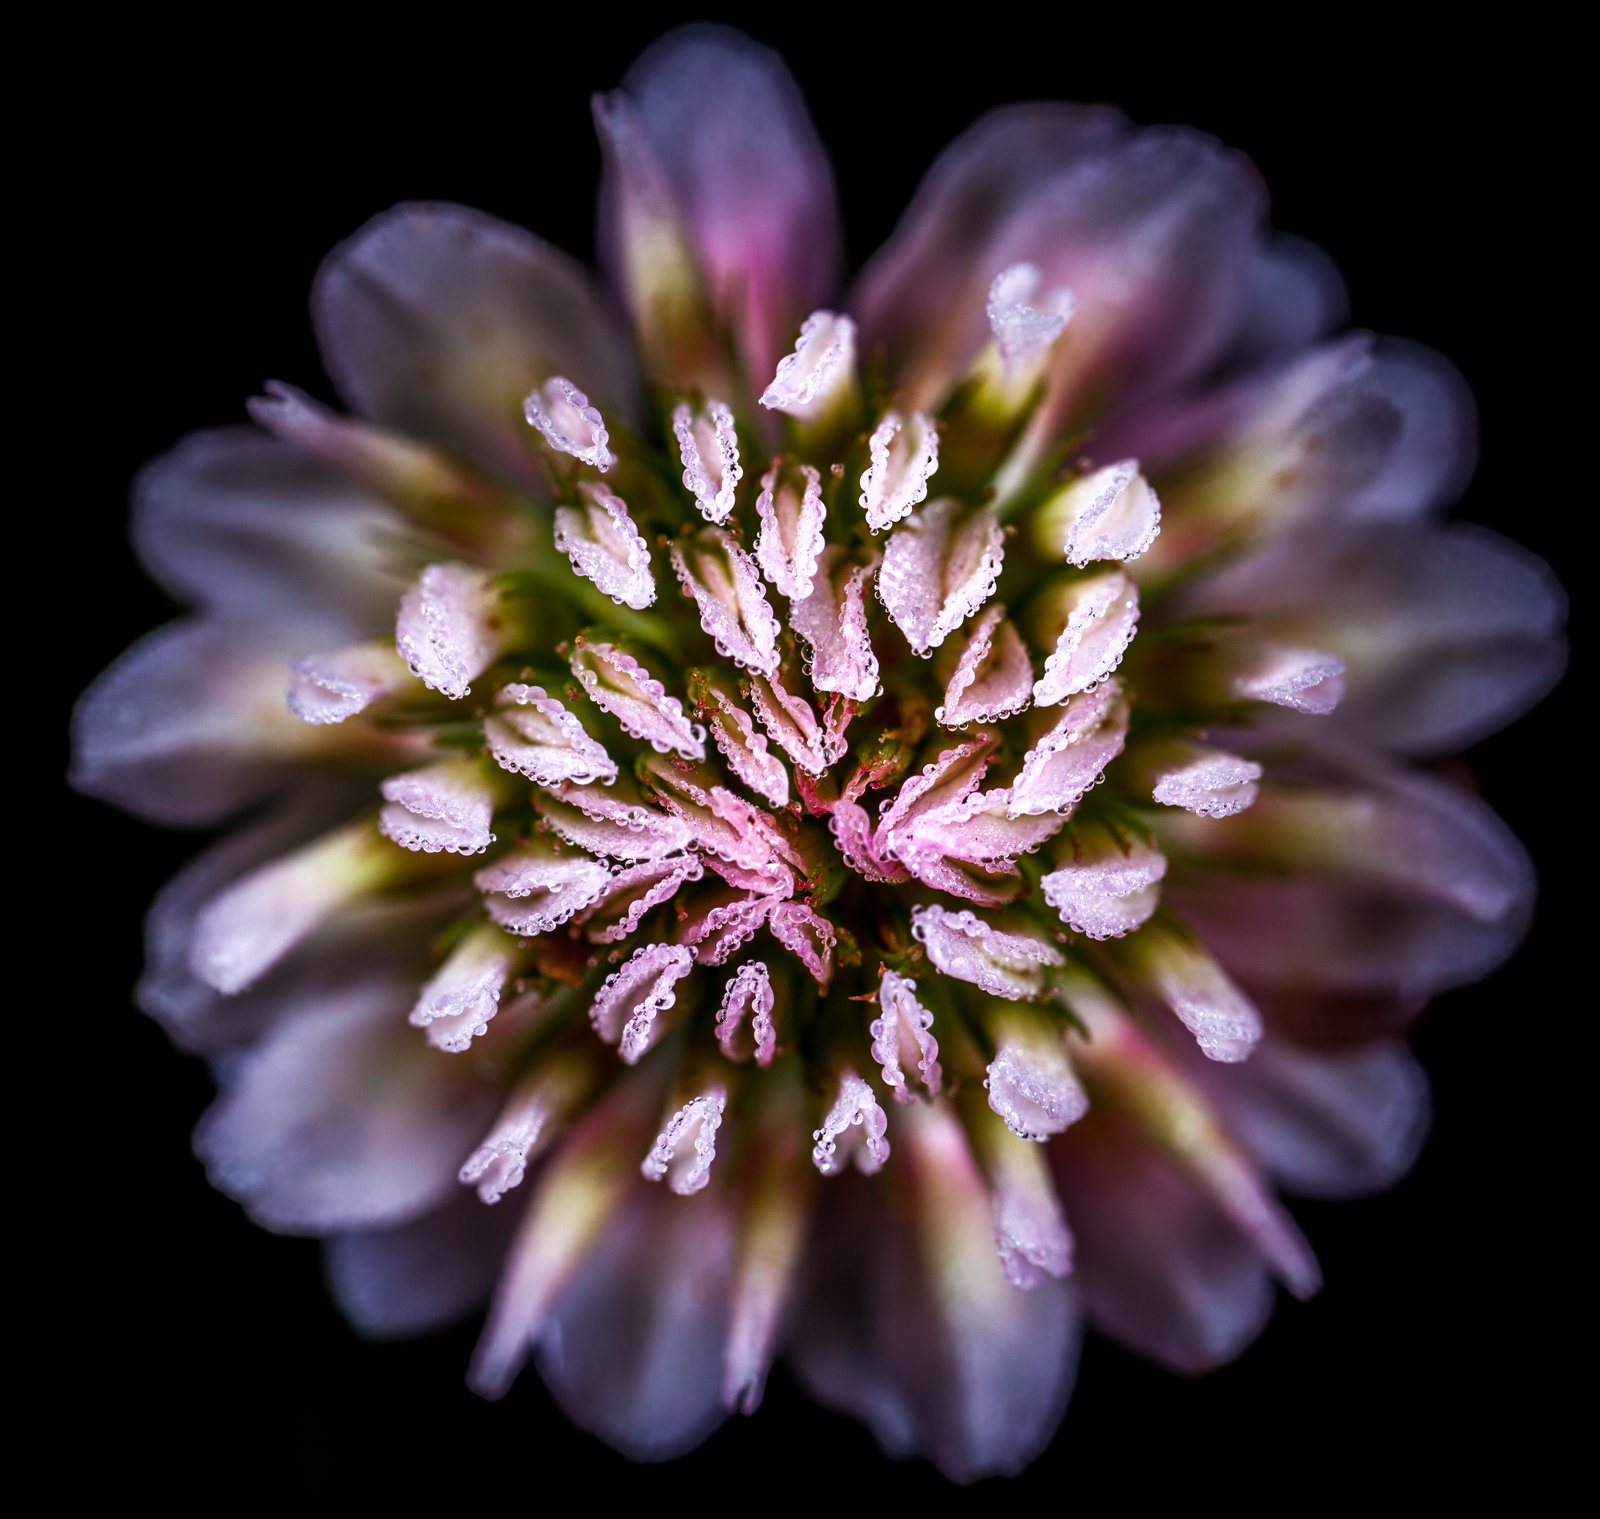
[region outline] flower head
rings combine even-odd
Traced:
[[[154,909],[143,1003],[184,1045],[228,1062],[229,1079],[196,1138],[212,1179],[266,1225],[329,1239],[335,1293],[358,1324],[416,1332],[470,1311],[495,1283],[470,1385],[498,1397],[531,1358],[573,1419],[642,1459],[688,1450],[732,1410],[753,1413],[779,1353],[813,1392],[959,1479],[1020,1469],[1048,1440],[1067,1402],[1082,1322],[1186,1373],[1236,1356],[1265,1322],[1271,1278],[1305,1297],[1321,1276],[1277,1189],[1341,1196],[1386,1186],[1410,1166],[1426,1124],[1427,1089],[1399,1034],[1431,996],[1492,968],[1525,930],[1534,886],[1522,849],[1482,803],[1419,767],[1518,715],[1560,675],[1562,596],[1545,566],[1497,536],[1437,521],[1471,427],[1462,385],[1434,355],[1307,328],[1329,276],[1273,242],[1250,165],[1196,132],[1135,129],[1111,109],[1043,104],[991,112],[939,158],[895,234],[844,291],[831,172],[795,85],[776,56],[729,29],[691,26],[662,38],[594,109],[602,144],[601,259],[631,323],[631,348],[590,274],[528,233],[455,205],[399,206],[333,250],[312,292],[317,333],[349,417],[276,384],[250,407],[259,428],[197,434],[140,478],[135,533],[151,571],[197,611],[131,649],[85,696],[77,716],[76,784],[166,823],[252,818],[173,882]]]

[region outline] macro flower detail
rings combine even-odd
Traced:
[[[532,234],[454,204],[404,204],[352,233],[316,275],[311,314],[344,414],[273,382],[242,425],[190,437],[137,481],[133,535],[146,566],[191,611],[132,647],[80,701],[73,783],[163,824],[238,825],[169,884],[151,910],[142,1006],[227,1076],[194,1141],[212,1180],[266,1227],[325,1239],[333,1294],[364,1331],[420,1334],[488,1308],[468,1385],[499,1398],[531,1362],[575,1422],[640,1460],[684,1453],[733,1413],[753,1414],[780,1356],[810,1393],[960,1481],[1021,1470],[1051,1439],[1068,1400],[1084,1325],[1186,1375],[1240,1355],[1269,1317],[1274,1280],[1301,1298],[1320,1290],[1317,1258],[1278,1194],[1348,1197],[1386,1188],[1410,1168],[1428,1127],[1428,1086],[1402,1035],[1430,999],[1501,964],[1527,931],[1536,887],[1523,849],[1483,801],[1433,764],[1526,711],[1562,673],[1564,597],[1546,565],[1493,533],[1440,520],[1471,471],[1471,398],[1445,360],[1413,345],[1323,330],[1335,276],[1272,235],[1254,168],[1201,133],[1135,127],[1111,108],[1033,103],[985,115],[935,162],[893,236],[844,287],[832,173],[795,84],[776,55],[726,27],[690,26],[664,36],[594,108],[603,157],[599,248],[613,291]]]

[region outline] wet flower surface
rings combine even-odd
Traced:
[[[1560,673],[1561,597],[1544,566],[1500,538],[1437,520],[1471,463],[1471,401],[1446,363],[1415,346],[1327,332],[1337,279],[1314,250],[1270,237],[1251,167],[1198,133],[1136,130],[1104,108],[1024,106],[986,116],[937,162],[893,239],[843,291],[830,174],[794,86],[772,55],[723,30],[670,36],[598,108],[605,269],[632,320],[632,347],[589,275],[530,235],[456,206],[400,207],[334,251],[314,289],[315,324],[348,417],[277,386],[251,407],[260,428],[196,435],[140,480],[135,535],[152,572],[198,610],[130,651],[79,709],[78,784],[167,823],[247,822],[175,881],[153,911],[143,1004],[224,1078],[197,1142],[213,1178],[269,1227],[328,1237],[331,1280],[354,1322],[375,1333],[417,1332],[492,1302],[471,1381],[498,1394],[530,1356],[575,1420],[642,1458],[686,1450],[731,1409],[753,1411],[775,1354],[818,1396],[959,1478],[1019,1468],[1049,1438],[1069,1394],[1081,1322],[1184,1372],[1225,1362],[1262,1328],[1274,1288],[1315,1291],[1317,1264],[1274,1195],[1370,1192],[1404,1173],[1426,1128],[1426,1085],[1397,1035],[1435,992],[1482,975],[1515,946],[1532,906],[1525,857],[1492,813],[1425,767],[1517,715]]]

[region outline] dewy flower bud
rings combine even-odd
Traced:
[[[641,804],[625,778],[620,784],[604,786],[564,784],[555,795],[536,796],[535,801],[541,817],[550,832],[596,856],[614,858],[630,864],[646,860],[656,860],[685,849],[691,841],[691,831],[681,820]]]
[[[825,1177],[840,1174],[852,1158],[863,1175],[875,1175],[890,1155],[890,1145],[886,1138],[887,1118],[868,1085],[852,1070],[846,1067],[839,1074],[835,1098],[824,1117],[822,1126],[813,1132],[812,1162]]]
[[[669,1115],[639,1170],[648,1181],[667,1180],[671,1190],[681,1196],[689,1196],[705,1188],[710,1178],[710,1169],[716,1157],[716,1138],[728,1102],[725,1083],[701,1071],[690,1077],[680,1077],[679,1090],[669,1101]],[[679,1101],[690,1088],[694,1093]]]
[[[705,729],[686,720],[680,699],[668,695],[663,685],[636,659],[609,642],[578,639],[570,660],[573,673],[595,704],[618,719],[625,733],[649,743],[658,754],[674,750],[686,759],[701,760],[705,755]]]
[[[492,589],[488,573],[461,564],[435,564],[425,568],[417,584],[402,597],[396,627],[396,647],[400,656],[426,685],[457,701],[470,693],[470,683],[497,658],[513,631],[503,598]]]
[[[811,683],[818,692],[837,693],[860,703],[872,699],[879,687],[879,663],[871,642],[867,618],[866,589],[877,566],[876,558],[864,565],[853,562],[842,545],[828,545],[819,560],[810,596],[791,605],[790,624],[811,647]]]
[[[1139,472],[1138,461],[1130,459],[1084,474],[1061,489],[1033,513],[1027,527],[1040,553],[1082,567],[1095,560],[1131,561],[1146,553],[1160,532],[1161,510],[1155,493]]]
[[[1121,937],[1141,927],[1151,916],[1160,900],[1160,883],[1166,873],[1167,859],[1156,849],[1137,839],[1120,835],[1098,822],[1081,823],[1060,837],[1055,870],[1041,878],[1040,888],[1047,902],[1058,911],[1064,924],[1094,940]]]
[[[410,687],[415,677],[391,640],[376,640],[321,654],[309,655],[295,662],[286,701],[289,710],[303,721],[315,725],[342,723],[382,697],[394,695]]]
[[[927,504],[893,532],[885,548],[878,595],[916,654],[925,656],[992,596],[1004,557],[1002,528],[989,508],[967,511],[954,498],[942,498]]]
[[[695,957],[686,948],[656,943],[642,946],[615,972],[606,978],[590,1010],[590,1021],[603,1041],[619,1045],[619,1052],[626,1063],[634,1065],[666,1029],[658,1015],[676,1006],[675,984],[691,972]]]
[[[723,1053],[730,1060],[742,1062],[754,1055],[758,1065],[764,1069],[771,1064],[776,1052],[776,1033],[773,1021],[774,999],[768,968],[764,962],[754,961],[742,965],[726,984],[715,1028],[716,1036]]]
[[[1008,816],[1035,815],[1050,812],[1069,817],[1087,792],[1104,779],[1105,768],[1123,751],[1131,710],[1118,681],[1112,677],[1094,689],[1070,697],[1061,707],[1040,707],[1028,720],[1033,741],[1011,786],[1007,806]]]
[[[497,802],[506,798],[506,789],[477,759],[456,759],[388,777],[380,787],[387,804],[380,812],[379,830],[404,848],[432,853],[444,851],[466,855],[481,853],[497,838],[489,827]]]
[[[813,427],[825,426],[834,415],[853,409],[858,394],[855,373],[855,324],[849,317],[820,309],[804,320],[793,352],[780,360],[775,376],[760,398],[761,406],[779,411]]]
[[[1072,1270],[1073,1242],[1042,1151],[1011,1131],[981,1104],[969,1100],[962,1104],[966,1130],[980,1166],[988,1182],[992,1200],[994,1237],[1005,1278],[1015,1288],[1032,1292],[1048,1277],[1060,1279]]]
[[[595,901],[611,878],[605,866],[576,851],[562,851],[540,838],[531,843],[503,856],[474,875],[474,883],[483,896],[483,906],[493,920],[511,932],[528,938],[549,932],[571,918],[577,911]]]
[[[960,728],[974,721],[988,723],[999,721],[1021,711],[1032,702],[1033,671],[1028,652],[1003,606],[994,603],[982,613],[973,628],[946,686],[944,703],[934,711],[936,720],[945,728]]]
[[[460,1169],[461,1184],[475,1187],[483,1203],[497,1204],[506,1193],[521,1184],[530,1161],[551,1142],[588,1097],[598,1080],[597,1062],[590,1050],[566,1045],[551,1055],[540,1058],[510,1093],[493,1128]]]
[[[1040,706],[1055,705],[1078,693],[1092,688],[1117,669],[1137,630],[1139,611],[1138,591],[1126,573],[1115,569],[1056,583],[1030,607],[1029,630],[1036,647],[1054,650],[1046,658],[1043,675],[1034,687],[1034,700]]]
[[[713,526],[670,548],[672,563],[684,590],[696,601],[703,630],[711,638],[719,654],[746,669],[770,675],[776,670],[780,658],[777,648],[779,625],[770,607],[756,565],[731,534]]]
[[[756,730],[752,717],[738,699],[730,681],[720,676],[707,677],[697,672],[690,672],[691,697],[700,705],[697,714],[706,718],[709,731],[735,778],[776,807],[785,807],[789,800],[789,775],[780,758],[770,751],[768,736]]]
[[[1114,964],[1135,983],[1163,1000],[1192,1034],[1203,1053],[1212,1060],[1230,1064],[1246,1060],[1262,1037],[1261,1015],[1196,938],[1169,919],[1158,918],[1146,924],[1137,935],[1108,942],[1107,950]]]
[[[934,1016],[916,1000],[916,982],[882,967],[878,1000],[880,1015],[869,1024],[873,1057],[882,1069],[882,1078],[900,1104],[914,1100],[907,1078],[913,1069],[929,1096],[939,1093],[942,1075],[938,1057],[938,1044],[930,1031]]]
[[[861,477],[860,504],[871,532],[877,534],[894,525],[927,497],[929,479],[938,469],[939,439],[935,421],[924,412],[912,412],[908,419],[892,409],[884,414],[869,439],[870,466]]]
[[[584,502],[581,509],[559,505],[555,512],[555,548],[569,558],[575,573],[593,581],[597,589],[617,603],[640,611],[654,604],[657,592],[651,569],[649,547],[633,523],[624,500],[595,481],[580,481],[576,486]]]
[[[206,984],[230,996],[250,986],[333,914],[350,904],[418,873],[411,856],[382,837],[372,822],[359,822],[337,830],[243,877],[206,905],[197,919],[190,955],[190,969]]]
[[[987,316],[1004,371],[1013,374],[1047,351],[1066,326],[1075,307],[1072,292],[1063,286],[1051,290],[1036,309],[1027,303],[1034,298],[1041,279],[1038,266],[1021,261],[1006,268],[992,281],[987,300]]]
[[[1054,947],[1030,934],[1004,931],[986,922],[970,910],[954,912],[934,904],[912,909],[912,934],[926,948],[930,961],[942,973],[970,983],[995,996],[1014,1000],[1032,998],[1042,989],[1042,967],[1060,965],[1063,959]]]
[[[501,993],[525,956],[515,940],[492,924],[480,924],[466,935],[423,989],[408,1018],[413,1026],[426,1029],[429,1044],[455,1054],[469,1049],[474,1038],[485,1035],[498,1010]]]
[[[1250,807],[1256,799],[1262,766],[1228,752],[1181,740],[1167,740],[1142,744],[1128,752],[1122,768],[1122,779],[1136,790],[1146,791],[1161,805],[1187,810],[1203,817],[1221,818],[1235,815]]]
[[[984,1080],[988,1106],[1017,1138],[1040,1142],[1064,1131],[1087,1111],[1087,1099],[1067,1059],[1061,1030],[1048,1018],[1023,1004],[995,1008],[989,1015],[988,1030],[997,1051]]]
[[[816,468],[778,458],[763,477],[756,507],[761,527],[754,554],[766,578],[783,595],[794,601],[803,601],[812,594],[819,556],[824,548],[823,530],[826,513],[821,497],[820,476]]]
[[[605,473],[617,460],[609,447],[609,435],[600,412],[589,404],[587,396],[566,378],[556,375],[524,399],[524,415],[552,450],[571,456]]]
[[[685,401],[674,408],[672,423],[683,467],[682,483],[692,494],[703,517],[714,526],[723,524],[734,508],[738,484],[743,475],[734,416],[726,404],[712,398],[696,416]]]
[[[601,744],[588,734],[580,720],[541,686],[510,682],[497,695],[495,714],[484,719],[483,730],[488,751],[501,768],[524,776],[542,786],[553,787],[567,781],[578,784],[615,781],[619,769]]]

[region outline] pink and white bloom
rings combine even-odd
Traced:
[[[332,251],[312,290],[316,334],[348,418],[277,385],[252,408],[260,427],[200,433],[148,468],[135,487],[134,539],[153,576],[193,611],[136,645],[83,696],[75,720],[74,784],[163,824],[242,824],[177,876],[152,909],[142,1002],[182,1046],[224,1063],[228,1081],[195,1138],[212,1180],[266,1226],[325,1238],[334,1295],[363,1328],[420,1333],[489,1306],[469,1384],[499,1397],[531,1358],[573,1420],[641,1460],[685,1452],[733,1411],[752,1412],[778,1355],[810,1391],[961,1482],[1025,1466],[1059,1425],[1084,1324],[1186,1374],[1237,1356],[1266,1321],[1274,1278],[1302,1297],[1320,1288],[1317,1260],[1276,1194],[1356,1195],[1403,1176],[1427,1129],[1427,1085],[1399,1035],[1430,997],[1500,964],[1527,929],[1535,882],[1522,848],[1480,799],[1420,768],[1518,716],[1560,677],[1564,598],[1547,566],[1494,534],[1438,520],[1469,470],[1470,398],[1443,359],[1318,329],[1268,230],[1256,172],[1203,134],[1134,127],[1112,109],[1036,103],[986,115],[940,157],[891,239],[843,289],[832,171],[779,58],[727,27],[691,26],[664,36],[594,108],[603,151],[600,253],[615,294],[534,235],[456,205],[401,205]]]

